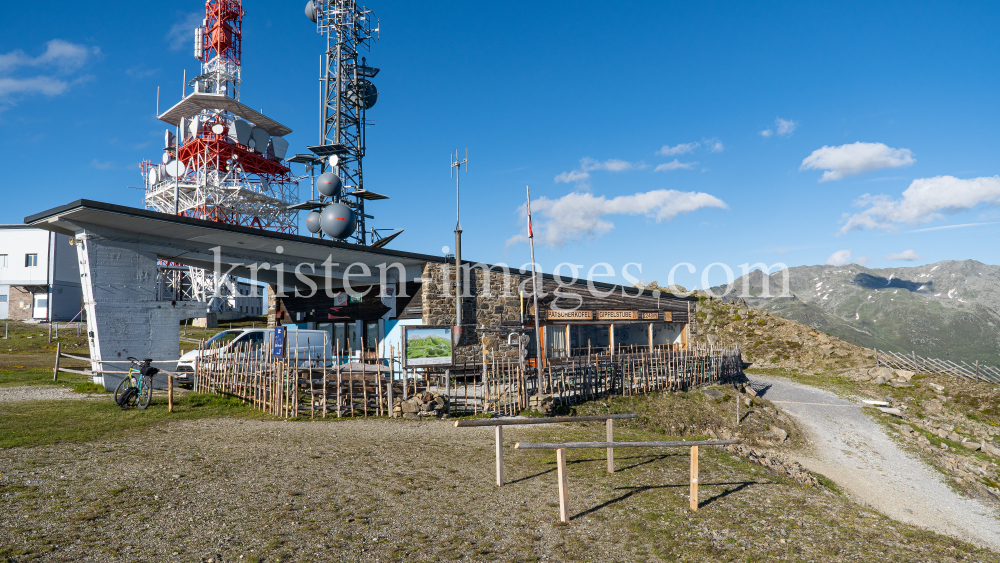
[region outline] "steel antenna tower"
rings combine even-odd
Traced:
[[[142,162],[146,207],[161,212],[288,233],[297,233],[298,180],[284,162],[288,142],[283,138],[292,130],[240,101],[243,0],[205,0],[205,19],[194,30],[194,56],[200,62],[201,74],[183,83],[182,100],[157,117],[175,128],[167,131],[161,163]],[[209,302],[209,312],[236,311],[236,287],[234,278],[193,267],[188,268],[186,279],[175,279],[183,272],[176,265],[167,264],[160,277],[172,276],[174,287],[184,287],[194,300]]]
[[[344,188],[354,188],[343,193],[348,198],[341,201],[357,213],[358,227],[351,238],[359,244],[366,245],[366,219],[374,218],[365,214],[365,200],[370,199],[383,199],[387,197],[368,192],[364,189],[362,162],[365,152],[365,112],[375,104],[378,94],[374,86],[368,79],[376,75],[380,69],[367,66],[365,58],[358,58],[361,50],[370,51],[371,43],[378,40],[378,21],[372,11],[352,0],[311,0],[306,7],[306,16],[317,24],[317,32],[326,38],[326,50],[322,58],[319,147],[307,147],[318,157],[338,156],[332,162],[324,161],[320,164],[323,173],[329,164],[343,182]]]

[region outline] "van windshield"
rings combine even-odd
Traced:
[[[207,349],[214,346],[220,347],[224,347],[231,343],[231,342],[243,332],[239,331],[224,331],[214,336],[205,342],[205,348]]]

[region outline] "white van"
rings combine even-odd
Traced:
[[[255,329],[234,329],[221,332],[207,340],[204,347],[190,351],[181,356],[177,364],[176,375],[180,386],[189,388],[193,386],[197,360],[210,354],[231,352],[241,345],[261,346],[266,344],[269,348],[274,342],[274,328],[257,328]],[[294,326],[287,326],[285,340],[285,358],[293,363],[297,358],[299,367],[321,367],[325,356],[327,366],[333,364],[333,355],[330,337],[326,331],[298,329]],[[214,347],[218,348],[218,352],[208,352]]]

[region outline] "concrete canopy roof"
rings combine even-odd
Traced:
[[[326,263],[330,263],[331,287],[341,288],[345,270],[350,269],[350,283],[359,285],[379,282],[384,274],[387,281],[419,281],[426,262],[445,263],[443,257],[375,248],[298,235],[281,233],[87,200],[78,201],[27,217],[24,222],[31,226],[72,236],[85,230],[137,251],[155,255],[157,259],[214,271],[218,255],[221,272],[274,284],[278,282],[279,274],[273,266],[283,264],[282,286],[307,289],[308,285],[296,277],[296,269],[301,264],[311,264],[316,272],[306,265],[300,272],[316,282],[321,292],[325,286]],[[396,263],[406,272],[402,277]]]
[[[27,225],[72,236],[84,229],[139,251],[154,254],[158,259],[209,270],[215,269],[216,254],[213,249],[218,248],[223,273],[275,284],[279,275],[272,269],[258,269],[255,276],[248,265],[284,264],[282,286],[308,291],[308,285],[297,278],[295,271],[299,264],[313,264],[316,274],[305,266],[301,274],[315,281],[321,293],[325,285],[325,261],[331,261],[331,288],[341,288],[345,270],[351,267],[350,284],[381,283],[383,270],[387,281],[421,281],[425,263],[454,263],[444,257],[358,245],[221,223],[89,200],[81,200],[24,218]],[[628,291],[630,295],[654,296],[653,291],[582,279],[568,285],[593,287],[605,291]],[[538,272],[539,282],[568,283],[552,275]],[[688,297],[662,292],[663,298],[697,302],[697,297]],[[481,264],[491,270],[499,271],[501,266]],[[362,264],[368,268],[371,275],[363,275]],[[532,284],[529,279],[524,289],[530,292]],[[406,270],[402,277],[396,264]],[[511,273],[518,274],[517,268],[510,268]],[[475,264],[464,259],[462,264]]]

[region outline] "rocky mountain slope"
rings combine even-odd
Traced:
[[[843,266],[801,266],[787,269],[788,291],[783,291],[785,272],[776,272],[767,277],[758,270],[736,280],[727,293],[725,285],[712,288],[715,295],[727,294],[724,299],[794,320],[861,346],[903,352],[913,351],[923,356],[982,362],[991,365],[1000,364],[1000,267],[968,260],[964,261],[946,261],[918,267],[871,269],[854,264]]]

